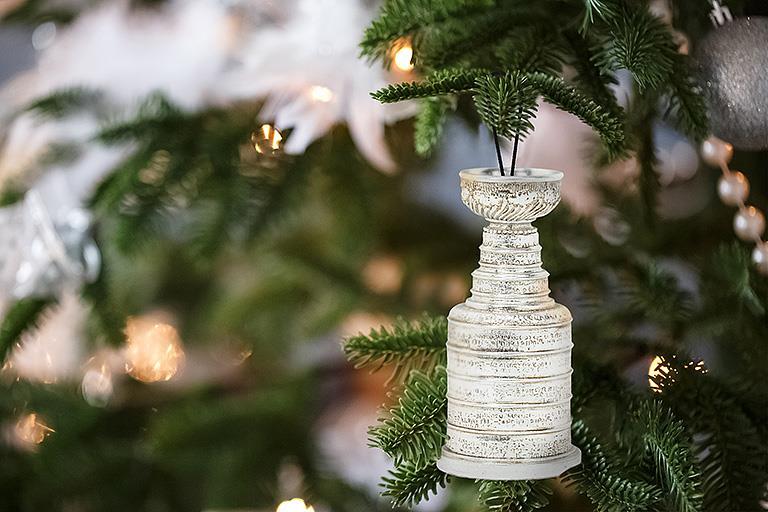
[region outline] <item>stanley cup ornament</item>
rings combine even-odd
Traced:
[[[548,273],[542,268],[538,231],[531,223],[552,211],[560,201],[560,171],[533,169],[516,170],[515,176],[501,176],[496,169],[471,169],[460,172],[462,201],[475,213],[490,222],[483,230],[479,267],[474,273],[470,298],[452,309],[448,318],[448,417],[447,440],[437,467],[449,474],[466,478],[500,480],[543,479],[553,477],[580,463],[581,453],[571,442],[571,315],[567,308],[555,302],[549,295]]]

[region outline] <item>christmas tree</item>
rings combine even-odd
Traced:
[[[0,506],[4,510],[390,510],[432,505],[432,510],[748,511],[764,508],[768,468],[768,389],[761,374],[768,363],[768,294],[760,214],[768,205],[767,153],[716,139],[697,61],[687,55],[713,31],[708,2],[603,0],[385,0],[374,14],[365,4],[299,1],[278,9],[269,2],[132,2],[84,6],[41,1],[19,2],[5,11],[4,26],[32,26],[39,54],[36,67],[5,85],[0,169],[3,302],[0,348],[2,362]],[[548,131],[542,120],[556,108],[586,124],[573,160],[590,171],[590,178],[565,172],[565,181],[582,179],[594,205],[585,209],[569,199],[537,224],[552,293],[574,313],[571,441],[581,450],[582,463],[554,480],[473,480],[451,477],[436,467],[447,426],[446,313],[466,297],[480,230],[440,205],[431,176],[451,175],[452,203],[460,206],[450,145],[469,132],[476,165],[492,162],[503,177],[532,164],[534,137],[545,135],[548,146],[576,136],[558,124]],[[390,456],[394,466],[382,481],[384,500],[370,484],[370,468],[346,454],[344,404],[381,402],[384,387],[392,391],[368,442]],[[682,159],[672,149],[701,147],[703,163]],[[736,21],[753,11],[735,0],[726,6]]]

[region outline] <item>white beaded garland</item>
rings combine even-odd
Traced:
[[[718,194],[723,203],[730,206],[740,206],[748,198],[750,187],[749,182],[745,175],[738,171],[731,171],[722,175],[718,182]]]
[[[705,162],[712,166],[721,167],[728,164],[731,160],[733,156],[733,146],[729,143],[722,140],[714,136],[711,136],[702,142],[701,149],[701,156]]]
[[[734,218],[733,224],[736,235],[744,241],[752,241],[760,238],[765,230],[765,217],[758,209],[752,206],[746,206],[739,209]]]
[[[752,253],[752,260],[759,272],[765,275],[768,275],[768,242],[763,241],[763,242],[758,243]]]
[[[753,206],[744,205],[750,191],[749,181],[743,173],[729,169],[728,164],[733,156],[733,145],[714,136],[710,136],[701,145],[700,152],[702,159],[710,165],[720,168],[723,174],[718,183],[717,189],[719,197],[724,204],[740,208],[733,219],[733,227],[736,234],[740,239],[749,242],[755,242],[756,246],[752,253],[752,260],[757,270],[761,273],[768,276],[768,243],[761,238],[766,228],[766,219],[764,214]]]

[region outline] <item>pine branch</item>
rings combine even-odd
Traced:
[[[486,125],[492,128],[501,136],[511,138],[517,135],[524,136],[534,128],[531,120],[535,114],[536,106],[537,92],[527,75],[516,71],[512,71],[500,76],[496,76],[488,74],[476,78],[477,89],[474,99],[475,105],[480,117]]]
[[[378,330],[373,330],[367,335],[357,335],[346,340],[343,348],[348,360],[358,368],[367,367],[376,372],[386,365],[393,365],[395,375],[403,375],[412,369],[430,370],[445,359],[445,345],[447,338],[447,321],[441,317],[425,317],[414,324],[399,318],[391,328],[382,327]]]
[[[569,31],[564,34],[566,42],[574,57],[567,61],[576,71],[576,75],[573,80],[581,91],[594,100],[608,111],[620,117],[623,115],[623,109],[619,106],[614,93],[609,87],[617,83],[615,77],[609,72],[597,65],[599,42],[595,38]]]
[[[450,102],[443,98],[427,98],[422,101],[422,107],[417,117],[414,129],[415,149],[418,154],[425,157],[429,156],[437,145],[442,135],[447,113],[450,108]]]
[[[103,99],[103,94],[95,90],[82,87],[74,87],[56,91],[46,96],[37,99],[26,106],[23,110],[27,112],[31,112],[42,117],[52,119],[59,119],[78,112],[88,107],[97,106]]]
[[[634,315],[641,315],[660,323],[674,323],[690,318],[693,312],[693,298],[689,292],[680,288],[677,278],[672,274],[662,269],[653,262],[641,263],[638,273],[637,280],[626,286],[622,292],[627,302],[628,311]]]
[[[552,493],[551,489],[542,481],[487,481],[480,481],[479,490],[479,499],[489,512],[531,512],[546,507],[549,503],[549,497]]]
[[[694,455],[691,450],[691,442],[687,437],[683,424],[673,416],[672,411],[665,407],[659,401],[648,401],[641,404],[636,414],[636,419],[644,425],[643,438],[645,449],[655,469],[657,477],[662,488],[675,510],[682,512],[700,512],[702,508],[702,500],[700,474]]]
[[[625,144],[623,122],[618,115],[607,110],[594,101],[582,95],[572,87],[568,85],[560,78],[541,73],[531,73],[529,77],[534,87],[541,92],[545,100],[553,105],[578,117],[597,131],[609,153],[613,157],[623,156],[625,152]]]
[[[512,57],[512,47],[519,48],[525,44],[525,55],[543,53],[550,48],[543,43],[548,39],[557,38],[557,32],[537,30],[544,23],[549,13],[544,4],[516,4],[505,3],[490,9],[478,11],[464,16],[451,18],[430,30],[421,31],[416,41],[415,54],[418,65],[428,69],[438,69],[465,64],[471,62],[476,66],[478,62],[496,69],[502,64],[502,68],[522,69],[503,61],[502,55]],[[540,37],[537,48],[533,31]],[[525,30],[525,26],[533,26],[534,30]],[[493,61],[489,57],[495,56],[497,60]],[[525,37],[518,36],[525,33]]]
[[[406,381],[396,407],[389,411],[389,416],[380,419],[380,424],[369,430],[370,445],[378,447],[393,458],[396,466],[406,461],[420,466],[438,458],[445,439],[447,397],[447,377],[445,368],[437,367],[430,376],[418,371],[412,371]]]
[[[604,67],[614,70],[624,68],[631,71],[636,82],[641,90],[658,87],[670,80],[674,71],[674,62],[677,57],[677,48],[667,28],[659,18],[650,13],[644,4],[631,3],[624,0],[604,0],[604,9],[601,14],[608,25],[610,36],[600,58]]]
[[[101,266],[96,280],[83,286],[82,296],[90,303],[92,315],[97,323],[99,331],[112,346],[120,346],[124,340],[125,315],[120,314],[113,304],[113,295],[110,290],[109,271],[109,263],[104,246],[100,244],[102,248]]]
[[[758,510],[757,504],[768,472],[768,449],[764,440],[758,434],[757,427],[765,423],[765,404],[763,399],[759,416],[752,420],[751,414],[738,403],[746,393],[740,388],[735,394],[708,373],[701,362],[693,362],[688,358],[668,356],[663,356],[654,380],[660,391],[660,397],[698,434],[695,440],[696,454],[701,466],[705,510],[719,512]]]
[[[416,30],[442,22],[453,16],[460,16],[473,13],[480,8],[488,7],[493,5],[493,0],[385,0],[376,18],[365,31],[360,47],[362,55],[374,58],[386,58],[392,44],[395,40],[409,35]]]
[[[383,103],[393,103],[410,99],[422,98],[469,92],[475,88],[476,78],[488,74],[486,70],[472,69],[448,69],[435,72],[424,80],[420,82],[408,82],[391,84],[370,94],[373,98]]]
[[[385,489],[382,494],[392,498],[394,506],[411,506],[429,498],[429,494],[436,494],[438,487],[444,488],[449,478],[446,474],[439,470],[435,461],[421,466],[409,462],[405,462],[389,472],[390,477],[384,477],[382,485]]]
[[[543,30],[540,24],[527,27],[517,27],[495,47],[494,56],[504,68],[527,72],[540,72],[555,75],[562,71],[564,50],[561,34],[548,30]]]
[[[654,504],[661,500],[662,492],[658,487],[648,483],[628,478],[610,459],[604,448],[581,420],[576,420],[572,427],[572,442],[582,450],[582,464],[568,471],[563,479],[568,483],[574,484],[579,493],[587,496],[594,505],[596,512],[640,512],[651,510]]]
[[[670,109],[678,127],[685,133],[697,141],[701,141],[709,135],[709,125],[707,117],[707,106],[701,89],[692,77],[689,67],[681,55],[677,55],[674,61],[674,69],[669,82],[669,97]]]
[[[17,301],[7,310],[0,326],[0,362],[4,361],[7,355],[15,343],[17,343],[21,335],[25,332],[35,328],[43,313],[52,306],[56,304],[56,300],[49,298],[44,299],[32,298],[25,298]]]

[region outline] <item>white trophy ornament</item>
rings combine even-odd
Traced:
[[[497,169],[468,169],[460,172],[462,201],[475,213],[485,218],[490,224],[483,229],[479,268],[473,272],[471,295],[465,302],[454,307],[448,316],[448,417],[447,440],[437,466],[443,471],[459,477],[494,480],[544,479],[557,476],[581,462],[581,452],[571,444],[571,314],[567,308],[555,302],[549,295],[548,273],[542,267],[538,232],[531,222],[550,213],[559,203],[562,172],[538,169],[516,169],[514,176],[502,176]]]

